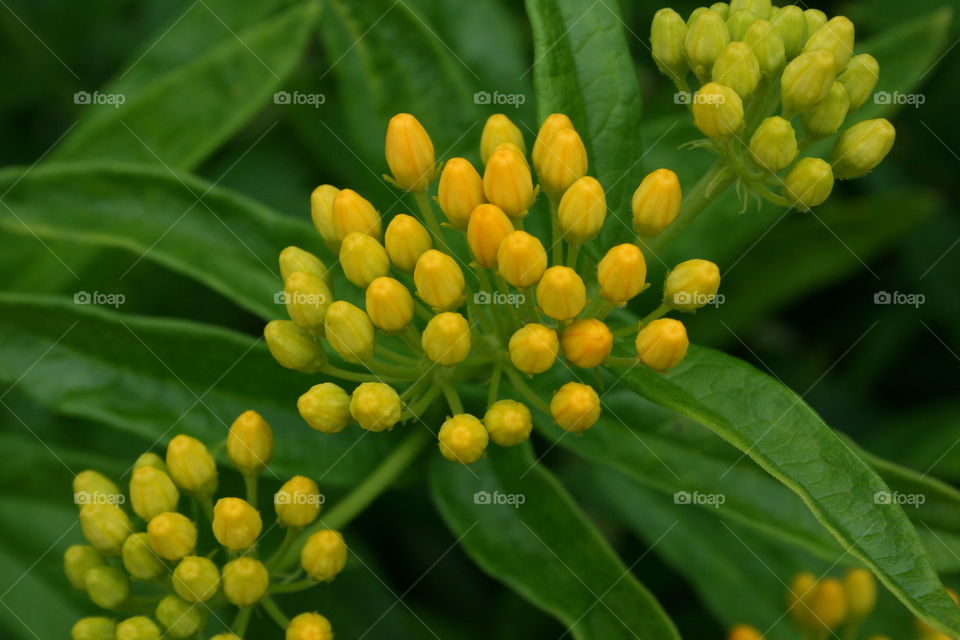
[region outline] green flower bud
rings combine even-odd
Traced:
[[[731,0],[730,7],[731,13],[743,10],[751,11],[757,17],[764,20],[769,20],[772,9],[772,4],[771,0]]]
[[[169,512],[156,515],[147,525],[148,542],[152,550],[160,557],[166,560],[176,561],[190,554],[195,549],[197,538],[197,532],[195,524],[182,514],[173,512]]]
[[[749,97],[757,87],[760,77],[760,67],[757,59],[749,45],[743,42],[730,42],[718,57],[713,67],[712,76],[714,81],[731,88],[743,99]]]
[[[264,336],[270,353],[281,366],[306,373],[315,373],[325,366],[327,362],[326,355],[320,342],[310,332],[291,321],[273,320],[267,324],[264,330]]]
[[[726,22],[730,39],[732,41],[742,41],[746,32],[749,28],[758,18],[753,12],[746,10],[740,10],[732,13]]]
[[[706,78],[717,57],[730,41],[729,32],[726,24],[720,15],[713,11],[706,9],[691,17],[685,39],[685,49],[689,63],[699,78]]]
[[[90,546],[84,545],[71,545],[64,554],[64,571],[73,587],[79,589],[85,589],[85,576],[87,571],[93,568],[106,565],[105,559],[97,550]]]
[[[336,433],[343,430],[349,423],[351,418],[349,409],[350,403],[350,396],[340,387],[334,383],[324,382],[312,387],[298,398],[297,406],[299,413],[312,429],[325,433]]]
[[[879,78],[879,65],[876,59],[869,54],[859,54],[850,59],[846,67],[837,79],[846,88],[850,103],[850,111],[854,111],[862,106],[873,92]]]
[[[784,114],[788,119],[794,115],[809,110],[826,98],[836,77],[836,66],[833,54],[826,50],[820,49],[802,53],[787,65],[781,77],[781,98]]]
[[[837,71],[843,69],[853,54],[855,35],[854,25],[849,19],[843,16],[836,16],[814,32],[811,33],[802,51],[807,52],[819,50],[826,50],[831,52],[835,59]]]
[[[122,548],[122,558],[124,567],[133,578],[145,581],[154,580],[165,573],[166,567],[162,560],[150,546],[148,534],[143,532],[130,535],[125,541]]]
[[[179,500],[179,492],[167,473],[151,466],[143,466],[134,470],[131,478],[129,490],[133,511],[142,518],[148,521],[160,513],[175,511]]]
[[[113,610],[119,607],[129,598],[131,591],[130,581],[126,574],[116,568],[107,566],[90,568],[85,575],[85,588],[92,602],[101,608]]]
[[[771,172],[775,173],[790,165],[798,154],[798,145],[795,132],[789,121],[779,116],[774,116],[763,121],[751,138],[749,145],[752,158],[757,165]]]
[[[829,196],[832,191],[834,180],[833,172],[830,164],[819,158],[803,158],[790,170],[785,179],[783,193],[784,197],[796,208],[800,210],[808,210],[824,202]]]
[[[767,76],[773,76],[780,73],[785,63],[786,56],[783,42],[779,34],[770,22],[763,20],[758,20],[751,25],[744,36],[744,42],[749,45],[757,59],[761,72]]]
[[[681,16],[672,9],[666,8],[658,10],[654,17],[651,28],[651,48],[653,58],[658,67],[663,73],[676,79],[683,78],[688,71],[688,67],[684,45],[687,32],[687,27]]]
[[[125,620],[119,623],[116,628],[116,633],[115,640],[160,640],[161,636],[160,630],[157,626],[150,618],[143,616],[136,616]]]
[[[361,309],[343,300],[332,303],[325,321],[326,336],[332,348],[347,361],[358,363],[369,358],[373,354],[375,341],[374,327],[366,313]]]
[[[838,179],[850,179],[863,176],[877,166],[891,150],[895,140],[896,130],[887,119],[879,118],[860,122],[850,127],[842,133],[833,149],[832,156],[833,170]]]
[[[800,53],[807,38],[807,21],[801,8],[795,5],[788,5],[779,9],[770,20],[780,36],[784,46],[786,58],[790,61]]]
[[[319,331],[323,329],[325,314],[333,299],[329,289],[321,278],[303,271],[295,271],[284,279],[284,301],[288,315],[299,326],[314,331]]]
[[[846,90],[840,82],[834,82],[826,98],[812,109],[803,114],[801,118],[807,133],[813,139],[822,139],[833,135],[843,123],[849,110],[849,100]]]
[[[179,639],[188,638],[201,631],[205,623],[204,611],[175,595],[168,595],[161,600],[155,611],[155,617],[166,630],[164,637]]]
[[[692,109],[695,124],[699,130],[709,137],[722,141],[727,140],[743,127],[744,117],[742,100],[733,89],[714,82],[710,82],[702,86],[698,92],[694,95]]]
[[[820,10],[816,9],[808,9],[804,11],[804,17],[806,25],[806,33],[808,38],[826,24],[828,20],[826,14]]]
[[[115,636],[116,625],[111,619],[104,617],[86,617],[77,621],[73,626],[71,630],[71,640],[114,640]]]
[[[269,585],[269,574],[265,566],[258,560],[248,557],[242,557],[225,564],[223,571],[223,589],[228,601],[236,606],[241,607],[251,606],[262,599],[266,593]]]
[[[74,503],[78,505],[93,504],[122,504],[124,499],[116,484],[104,475],[92,470],[83,470],[75,476],[72,484],[74,496]]]
[[[328,582],[334,579],[345,566],[348,551],[342,535],[338,531],[330,530],[321,530],[314,533],[308,538],[301,551],[301,565],[309,576],[315,580]]]
[[[192,437],[182,434],[174,437],[168,445],[166,459],[169,475],[178,487],[188,492],[204,494],[211,494],[215,491],[217,482],[217,473],[215,461],[203,443]]]
[[[86,504],[81,508],[80,515],[81,528],[85,537],[94,548],[104,553],[115,554],[119,552],[124,541],[132,529],[129,518],[123,510],[112,504]]]
[[[148,452],[140,455],[134,464],[134,470],[144,466],[148,466],[153,467],[166,473],[167,471],[166,465],[162,458],[157,454],[152,452]]]
[[[306,272],[323,280],[327,287],[332,289],[332,276],[330,270],[317,256],[296,246],[289,246],[279,253],[279,263],[281,278],[285,281],[293,273],[299,271]]]
[[[708,8],[717,13],[725,20],[729,17],[730,13],[730,7],[728,3],[724,2],[716,2]]]
[[[274,439],[271,427],[257,411],[247,410],[235,419],[230,428],[227,439],[227,450],[228,456],[235,467],[243,473],[252,474],[259,473],[268,463],[272,456]]]
[[[220,574],[215,564],[207,558],[195,556],[184,557],[174,570],[172,583],[175,591],[180,597],[189,602],[204,602],[214,596],[219,588]]]

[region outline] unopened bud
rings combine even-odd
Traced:
[[[759,18],[765,20],[769,20],[772,10],[772,4],[771,0],[731,0],[730,5],[730,9],[731,13],[736,11],[747,10],[751,12]]]
[[[158,515],[151,519],[147,525],[148,541],[151,548],[160,558],[171,561],[177,561],[192,553],[195,548],[197,539],[197,529],[193,522],[180,513],[169,512]]]
[[[689,342],[686,330],[682,322],[668,318],[660,318],[647,324],[640,329],[635,340],[635,346],[638,359],[645,365],[656,371],[667,371],[679,365],[685,357],[689,346]]]
[[[793,207],[805,211],[821,204],[827,199],[832,191],[834,183],[834,174],[830,164],[819,158],[808,157],[800,160],[789,172],[784,181],[783,195]]]
[[[547,267],[548,261],[546,251],[538,238],[523,231],[514,231],[506,236],[500,244],[497,255],[497,263],[499,272],[508,283],[516,287],[523,289],[531,286],[539,281]]]
[[[424,191],[436,175],[436,167],[434,149],[431,139],[419,121],[411,114],[401,113],[392,117],[388,125],[385,145],[386,159],[393,175],[394,182],[402,189],[413,191]]]
[[[367,287],[374,279],[387,275],[390,270],[390,259],[384,247],[375,239],[365,234],[354,232],[345,237],[340,248],[339,259],[345,275],[350,282],[361,288]]]
[[[487,162],[483,177],[484,195],[489,202],[496,205],[512,218],[522,218],[535,201],[535,194],[530,170],[523,156],[510,149],[500,148],[491,155]]]
[[[657,11],[652,21],[650,41],[653,59],[661,71],[672,78],[679,79],[686,75],[688,68],[684,43],[687,31],[687,27],[682,17],[675,11],[669,8],[664,8]]]
[[[430,360],[438,364],[446,366],[453,366],[463,361],[469,355],[471,347],[471,334],[469,326],[466,320],[461,314],[452,312],[444,312],[434,316],[428,323],[423,333],[421,342],[424,350]]]
[[[443,424],[438,432],[439,448],[442,455],[448,460],[465,464],[470,464],[482,457],[490,439],[482,422],[474,416],[469,414],[457,414],[447,419]]]
[[[307,526],[317,518],[321,509],[321,498],[319,487],[312,479],[299,475],[292,478],[282,485],[275,497],[275,510],[278,521],[282,526],[295,529]]]
[[[476,208],[470,217],[470,221],[467,230],[467,242],[476,261],[480,266],[487,268],[497,268],[497,255],[500,244],[514,229],[513,225],[503,210],[492,204],[482,204]]]
[[[204,444],[198,440],[184,434],[180,434],[174,437],[167,446],[166,462],[170,477],[179,488],[187,492],[210,494],[215,490],[217,482],[217,473],[215,461]]]
[[[567,432],[579,433],[593,426],[599,418],[601,409],[600,400],[596,392],[591,386],[575,382],[567,382],[554,395],[550,404],[550,410],[555,423]]]
[[[456,261],[448,255],[436,250],[428,250],[421,255],[416,264],[414,271],[414,279],[418,296],[436,311],[443,310],[453,310],[460,306],[464,299],[464,291],[465,283],[463,273]]]
[[[803,631],[813,631],[809,604],[816,587],[816,579],[811,573],[803,572],[796,575],[791,582],[787,594],[787,610],[796,625]]]
[[[565,322],[575,317],[582,311],[586,304],[586,288],[581,278],[573,269],[563,266],[553,266],[546,270],[537,286],[536,293],[538,305],[548,317]]]
[[[707,7],[717,13],[725,20],[729,17],[730,13],[730,7],[729,3],[723,2],[717,2]]]
[[[312,428],[323,433],[336,433],[341,431],[350,423],[350,396],[340,387],[334,383],[327,382],[316,385],[300,396],[297,402],[297,407],[301,416],[308,424]]]
[[[527,406],[514,400],[504,399],[493,403],[487,410],[483,419],[483,423],[489,435],[489,439],[499,446],[514,446],[528,439],[532,429],[532,414]]]
[[[836,16],[814,32],[811,32],[807,41],[802,51],[807,52],[819,50],[826,50],[833,54],[837,71],[842,70],[853,55],[855,35],[855,29],[853,23],[847,18],[843,16]]]
[[[751,11],[742,9],[731,13],[726,20],[729,36],[731,41],[743,41],[744,36],[751,25],[759,19],[758,16]],[[717,80],[715,76],[713,80]]]
[[[88,503],[81,507],[79,516],[82,531],[87,541],[97,550],[101,552],[115,555],[120,552],[123,542],[132,530],[131,524],[128,516],[122,509],[114,504],[104,503]]]
[[[397,269],[406,272],[412,272],[419,257],[425,252],[432,248],[432,239],[428,231],[418,220],[407,214],[398,214],[392,219],[387,228],[385,236],[385,247],[392,263]]]
[[[135,462],[133,468],[136,469],[142,466],[151,466],[165,472],[167,471],[165,463],[162,457],[155,453],[151,452],[147,452],[140,455]]]
[[[136,616],[124,620],[117,624],[115,640],[161,640],[161,632],[158,626],[149,618],[145,616]]]
[[[90,568],[85,575],[85,589],[92,602],[102,608],[110,610],[119,608],[129,597],[131,593],[130,581],[127,575],[119,569],[108,566]]]
[[[602,296],[617,306],[622,306],[646,288],[646,276],[647,268],[642,251],[635,244],[625,243],[611,247],[599,263],[597,269],[597,278]]]
[[[713,81],[702,86],[696,93],[693,99],[692,110],[694,118],[694,123],[700,131],[709,137],[721,141],[726,141],[742,128],[744,123],[744,114],[742,101],[738,94],[731,88]]]
[[[308,576],[314,580],[328,582],[333,580],[345,566],[348,551],[342,535],[338,531],[330,530],[322,530],[314,533],[307,539],[301,551],[301,564]]]
[[[378,277],[371,282],[365,291],[365,303],[366,311],[373,325],[386,332],[399,332],[409,325],[413,318],[415,306],[413,298],[408,289],[401,282],[389,277]]]
[[[325,335],[330,345],[341,357],[350,362],[359,363],[369,358],[373,355],[375,343],[375,335],[374,328],[367,314],[362,310],[348,302],[340,300],[330,305],[325,318]]]
[[[167,473],[151,466],[145,466],[135,469],[131,477],[129,490],[132,509],[138,516],[147,521],[159,514],[165,512],[176,511],[179,498],[179,493],[175,485]]]
[[[288,246],[279,254],[279,263],[281,278],[285,281],[293,272],[303,271],[319,278],[330,288],[332,280],[330,271],[320,259],[313,254],[295,246]]]
[[[816,9],[808,9],[804,11],[804,16],[807,28],[806,33],[808,38],[815,33],[828,22],[826,14],[820,10]]]
[[[381,233],[381,222],[380,215],[370,202],[351,189],[343,189],[336,194],[333,203],[333,221],[338,243],[351,233],[356,232],[364,233],[379,240]]]
[[[601,365],[610,354],[613,344],[613,335],[607,325],[596,319],[581,319],[570,324],[563,331],[560,343],[565,358],[574,365],[585,368],[592,368]]]
[[[843,587],[839,581],[831,578],[819,581],[808,602],[812,618],[821,633],[829,632],[839,626],[845,619],[847,615],[847,600]]]
[[[737,625],[731,629],[727,637],[727,640],[763,640],[763,639],[759,631],[753,627],[746,625]]]
[[[559,200],[568,188],[587,173],[588,167],[587,153],[583,141],[575,129],[567,128],[556,132],[545,147],[538,173],[540,183],[553,201]]]
[[[731,42],[724,49],[717,58],[714,65],[712,77],[714,81],[731,88],[743,99],[752,95],[760,80],[760,68],[757,58],[749,45],[744,42]]]
[[[235,606],[242,607],[250,606],[258,602],[266,595],[269,584],[269,573],[263,563],[251,557],[241,557],[229,562],[224,566],[222,580],[224,593],[228,601]]]
[[[869,54],[860,54],[853,57],[837,79],[846,89],[850,102],[850,112],[859,109],[873,93],[879,77],[879,65],[876,59]]]
[[[792,115],[804,112],[812,108],[825,99],[836,77],[837,68],[833,54],[829,51],[822,49],[803,52],[787,65],[781,77],[781,99],[785,116],[789,119]]]
[[[312,221],[317,231],[326,244],[331,247],[336,247],[339,243],[340,239],[337,233],[334,221],[334,199],[340,190],[330,185],[320,185],[312,192],[310,200]]]
[[[800,53],[807,38],[807,24],[803,9],[796,5],[785,5],[770,20],[779,35],[784,46],[785,55],[787,60],[791,60]]]
[[[667,276],[664,287],[664,303],[673,309],[685,312],[690,312],[705,306],[715,299],[720,283],[720,274],[719,269],[715,263],[700,259],[693,259],[678,264]]]
[[[99,472],[91,470],[84,470],[74,476],[72,487],[76,504],[80,505],[92,503],[104,503],[115,504],[121,501],[119,488],[114,482]]]
[[[589,176],[584,176],[572,184],[564,193],[559,204],[557,214],[562,238],[572,244],[582,244],[592,239],[600,231],[606,218],[607,206],[603,188],[599,181]]]
[[[848,112],[850,104],[846,90],[840,82],[834,82],[827,96],[824,100],[801,116],[807,134],[814,139],[824,139],[834,134],[842,124]]]
[[[773,173],[777,172],[790,165],[796,157],[799,150],[795,132],[789,121],[779,116],[774,116],[764,120],[754,133],[750,140],[749,147],[752,158],[757,165]]]
[[[784,67],[786,59],[785,47],[781,38],[775,27],[769,22],[765,20],[758,20],[751,25],[744,36],[744,42],[749,45],[758,62],[759,70],[767,77],[778,75]]]
[[[441,174],[438,188],[437,199],[441,209],[452,227],[462,230],[466,228],[472,211],[478,206],[486,202],[483,179],[470,162],[466,159],[457,157],[447,161]]]
[[[646,237],[654,237],[672,223],[680,211],[682,196],[679,180],[675,172],[668,169],[658,169],[646,175],[634,193],[631,204],[634,228],[639,235]]]
[[[357,386],[352,394],[349,409],[351,415],[361,428],[375,432],[391,429],[401,418],[403,405],[398,394],[394,388],[387,384],[378,382],[366,382]]]
[[[517,146],[522,156],[525,152],[525,146],[522,132],[506,115],[498,113],[490,116],[486,122],[481,135],[480,143],[481,157],[484,165],[498,146],[502,143],[510,143]]]
[[[235,419],[229,430],[227,440],[227,449],[228,457],[237,469],[245,473],[257,473],[268,464],[271,458],[273,449],[273,432],[269,425],[260,414],[252,410],[247,410]]]
[[[206,621],[203,610],[175,595],[168,595],[160,601],[155,611],[156,620],[167,630],[163,638],[185,639],[193,636],[201,631]]]
[[[297,325],[312,331],[319,331],[323,328],[325,315],[328,308],[332,301],[332,294],[322,279],[309,273],[301,271],[295,271],[284,280],[284,288],[285,304],[288,315]]]
[[[105,617],[86,617],[77,621],[73,626],[71,630],[71,640],[115,640],[116,626],[113,620]]]
[[[535,169],[539,175],[542,171],[543,157],[547,150],[548,145],[554,135],[559,131],[565,129],[573,129],[573,125],[569,118],[564,114],[560,113],[554,113],[545,118],[538,132],[531,155]]]
[[[863,176],[879,165],[891,150],[896,137],[896,130],[887,119],[879,118],[860,122],[850,127],[841,134],[834,147],[831,156],[834,174],[837,179],[850,179]]]
[[[174,570],[172,582],[175,592],[186,601],[195,603],[207,601],[217,593],[220,583],[220,573],[215,564],[208,558],[196,556],[189,556],[182,559]]]
[[[144,581],[156,580],[166,572],[166,566],[149,545],[149,534],[141,532],[130,535],[125,541],[122,548],[122,559],[124,568],[133,578]]]
[[[259,536],[262,529],[262,522],[259,512],[243,499],[232,497],[219,499],[214,507],[212,528],[214,535],[218,542],[229,550],[235,552],[245,550],[253,546]]]
[[[94,547],[85,545],[71,545],[64,554],[64,569],[69,581],[74,588],[85,589],[85,573],[92,568],[106,565],[105,559]]]
[[[291,321],[275,320],[269,322],[264,329],[264,337],[270,353],[281,366],[306,373],[315,373],[324,367],[327,362],[326,355],[321,344],[313,334]]]
[[[876,581],[871,572],[864,569],[851,569],[845,574],[843,584],[847,602],[849,615],[852,620],[862,621],[872,612],[876,604]]]
[[[514,332],[509,341],[508,350],[511,361],[518,370],[528,374],[537,374],[546,371],[552,367],[559,351],[559,340],[555,330],[539,323],[529,323]]]
[[[690,66],[698,77],[705,78],[711,69],[717,57],[730,41],[729,31],[726,22],[719,14],[709,9],[705,9],[692,16],[689,22],[685,42],[685,49]]]
[[[333,640],[333,635],[332,628],[328,620],[323,616],[317,613],[301,613],[292,620],[285,633],[285,640]]]

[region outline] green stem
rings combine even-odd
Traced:
[[[249,624],[253,609],[254,608],[249,606],[247,607],[240,608],[230,627],[233,634],[241,638],[245,636]]]
[[[495,277],[496,279],[498,292],[503,294],[502,300],[504,300],[509,320],[510,328],[517,328],[522,324],[520,320],[518,312],[515,306],[505,302],[509,300],[510,288],[505,279],[498,272]]]
[[[552,234],[551,238],[552,246],[552,261],[554,265],[563,265],[563,257],[561,237],[561,232],[558,213],[557,206],[553,199],[550,199],[551,223]]]
[[[441,226],[438,221],[426,191],[414,192],[415,199],[428,228],[435,237],[438,244],[444,252],[450,254],[451,252],[446,240]]]
[[[660,318],[670,311],[672,309],[665,303],[661,303],[658,307],[642,318],[639,322],[638,326],[642,327],[652,321]]]
[[[602,300],[599,305],[599,306],[593,315],[596,319],[600,320],[604,320],[609,313],[616,307],[615,303],[603,297]]]
[[[536,307],[535,298],[535,287],[530,287],[520,292],[524,297],[523,306],[524,304],[524,309],[523,320],[528,323],[531,322],[538,322],[540,318]]]
[[[260,605],[264,610],[282,629],[286,629],[289,625],[290,621],[276,603],[268,596],[264,598],[260,601]]]
[[[621,338],[633,335],[637,333],[639,326],[640,326],[638,322],[630,322],[630,323],[613,331],[614,338]]]
[[[320,372],[332,377],[347,381],[360,382],[377,381],[379,378],[368,373],[356,372],[331,365],[327,365],[320,370]]]
[[[419,360],[397,352],[390,349],[379,344],[375,344],[375,353],[382,356],[393,360],[397,364],[407,366],[420,366],[420,361]]]
[[[734,179],[734,174],[730,172],[725,160],[720,158],[684,197],[680,213],[677,218],[648,245],[651,251],[655,253],[660,250],[688,226]]]
[[[284,537],[281,543],[275,551],[266,565],[268,569],[272,570],[282,558],[284,558],[290,546],[296,539],[302,529],[301,527],[287,528]]]
[[[503,365],[497,364],[493,372],[488,392],[487,406],[491,406],[498,398],[500,382],[502,378],[503,369]]]
[[[252,507],[256,508],[258,495],[257,492],[258,473],[244,473],[243,476],[247,501]]]
[[[533,389],[523,379],[520,373],[511,367],[507,366],[504,369],[514,386],[531,404],[541,411],[549,415],[551,413],[549,405],[539,397]]]
[[[568,250],[568,253],[566,261],[566,265],[573,270],[577,270],[577,262],[580,246],[579,244],[571,244]]]
[[[636,357],[623,357],[611,356],[603,363],[607,366],[620,367],[631,367],[639,363]]]
[[[269,592],[272,594],[277,594],[292,593],[308,589],[320,583],[312,578],[305,578],[298,581],[274,586],[270,588]]]
[[[395,365],[370,359],[363,362],[363,364],[374,373],[385,375],[400,380],[407,380],[419,377],[423,372],[419,366],[415,368],[408,366]]]
[[[399,335],[399,336],[415,353],[422,354],[423,351],[420,332],[416,328],[413,323],[407,325]]]
[[[450,385],[444,385],[442,390],[452,411],[456,414],[461,414],[465,412],[461,399],[455,389]]]

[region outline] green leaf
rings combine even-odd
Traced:
[[[238,32],[232,32],[228,26],[215,34],[220,38],[217,45],[165,73],[149,77],[139,75],[101,93],[124,95],[122,105],[86,105],[87,113],[82,121],[50,156],[54,160],[98,159],[105,158],[187,168],[195,166],[253,116],[271,97],[283,78],[291,72],[301,56],[319,12],[319,3],[309,0]]]
[[[899,505],[880,503],[875,496],[890,489],[856,452],[846,445],[801,398],[779,383],[740,360],[712,350],[693,347],[684,363],[668,377],[635,367],[624,376],[624,382],[639,395],[701,423],[754,459],[759,465],[798,494],[822,524],[859,560],[872,569],[881,581],[919,617],[953,635],[960,635],[960,611],[944,590],[914,528]]]
[[[641,97],[635,69],[627,45],[624,25],[617,12],[616,3],[585,3],[574,0],[525,0],[533,32],[534,52],[534,81],[537,97],[537,110],[540,121],[553,112],[562,112],[569,116],[583,138],[590,162],[590,173],[604,185],[613,220],[605,226],[610,234],[622,234],[624,224],[630,229],[629,198],[642,176],[641,103]]]
[[[201,281],[245,308],[269,320],[283,315],[283,306],[274,303],[274,294],[282,288],[276,260],[281,249],[293,243],[308,250],[320,250],[319,238],[310,225],[272,211],[244,197],[185,174],[174,173],[162,167],[78,163],[63,165],[44,165],[27,172],[17,169],[0,172],[0,190],[10,189],[3,202],[15,215],[0,216],[0,225],[15,233],[130,250],[139,257],[131,260],[131,270],[142,257]]]
[[[160,443],[179,433],[190,433],[210,445],[223,441],[231,421],[248,408],[260,412],[277,431],[271,478],[296,474],[322,474],[321,485],[350,485],[365,477],[391,448],[401,433],[367,437],[365,432],[351,429],[338,434],[319,434],[309,429],[296,412],[296,398],[320,379],[282,369],[272,359],[261,340],[196,323],[124,315],[61,299],[0,293],[0,323],[5,327],[0,339],[0,378],[40,405],[68,415],[101,422]]]
[[[506,449],[491,449],[485,458],[467,467],[448,462],[437,455],[430,468],[430,487],[435,504],[460,544],[482,569],[567,625],[573,637],[581,640],[656,639],[679,638],[676,630],[651,594],[631,574],[552,475],[534,461],[529,445]],[[523,496],[522,505],[496,504],[497,496]],[[483,496],[491,497],[491,504],[485,503]]]

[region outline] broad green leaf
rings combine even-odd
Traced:
[[[19,169],[0,172],[0,190],[10,189],[4,201],[9,210],[0,215],[0,225],[12,232],[32,236],[127,249],[138,255],[130,258],[131,268],[141,259],[151,260],[196,279],[262,317],[271,319],[283,315],[283,307],[274,303],[274,295],[281,287],[276,257],[285,246],[295,244],[309,250],[318,250],[319,238],[308,222],[301,222],[276,213],[244,197],[185,174],[173,173],[162,167],[74,164],[41,166],[25,173]]]
[[[952,634],[960,634],[960,611],[944,590],[914,528],[899,505],[884,503],[875,496],[891,490],[859,455],[827,427],[819,416],[797,395],[743,361],[709,349],[693,348],[685,362],[667,377],[637,367],[625,375],[624,382],[639,395],[701,423],[738,448],[800,496],[820,522],[859,560],[870,567],[882,582],[918,616]]]
[[[319,3],[307,0],[239,32],[233,32],[227,27],[216,33],[219,43],[193,59],[147,81],[140,74],[129,82],[129,94],[122,81],[113,89],[102,92],[124,95],[122,105],[85,105],[90,112],[51,155],[52,160],[97,159],[106,158],[186,168],[195,166],[257,112],[271,97],[285,76],[290,73],[300,58],[319,12]]]
[[[642,176],[641,97],[635,69],[627,45],[626,29],[617,12],[617,3],[586,3],[573,0],[527,0],[525,4],[533,32],[534,53],[533,70],[537,101],[537,113],[540,120],[557,111],[569,116],[583,138],[590,162],[589,173],[604,185],[612,218],[605,226],[612,238],[623,234],[623,224],[630,228],[629,198]]]
[[[296,397],[322,379],[284,370],[275,363],[261,340],[196,323],[124,315],[61,299],[0,293],[0,323],[5,327],[0,339],[0,378],[40,405],[68,415],[101,422],[161,444],[179,432],[189,433],[212,445],[224,440],[231,421],[247,408],[260,412],[276,430],[275,453],[268,472],[271,478],[301,473],[318,477],[320,484],[349,485],[366,476],[401,434],[383,434],[375,438],[353,429],[332,435],[315,433],[305,425],[296,410]]]
[[[491,449],[486,457],[467,468],[436,457],[430,468],[431,491],[435,504],[459,543],[482,569],[561,621],[578,640],[657,639],[679,638],[674,627],[651,594],[631,574],[553,476],[534,461],[529,445],[506,449]],[[523,505],[499,504],[500,499],[514,499],[522,495]]]

